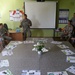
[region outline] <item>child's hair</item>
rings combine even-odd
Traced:
[[[0,27],[1,26],[4,24],[0,23]]]
[[[68,20],[68,22],[72,23],[72,20]]]
[[[74,14],[75,14],[75,13],[74,12]]]
[[[4,23],[4,29],[5,27],[8,31],[8,27],[6,23]]]
[[[25,14],[23,15],[27,17],[27,14]]]

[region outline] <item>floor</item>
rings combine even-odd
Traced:
[[[65,40],[64,40],[59,37],[54,37],[53,39],[56,41],[67,41]]]
[[[66,41],[68,40],[63,40],[59,38],[61,37],[57,37],[53,38],[54,40],[55,41]],[[71,45],[74,47],[75,49],[75,45]],[[70,41],[69,42],[72,44]]]
[[[52,39],[54,39],[54,41],[68,41],[66,40],[60,39],[60,37],[56,37]],[[6,45],[10,44],[6,42]],[[75,49],[75,44],[74,47]]]

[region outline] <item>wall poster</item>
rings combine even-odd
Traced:
[[[67,24],[68,23],[69,15],[69,9],[59,9],[59,24]]]

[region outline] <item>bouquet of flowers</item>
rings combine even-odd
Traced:
[[[43,41],[39,41],[34,45],[34,49],[33,47],[32,51],[37,51],[39,55],[40,53],[40,55],[44,52],[48,52],[48,49],[46,49]]]
[[[35,47],[37,50],[37,51],[41,51],[42,53],[42,48],[44,48],[44,43],[41,41],[37,42],[37,43]]]

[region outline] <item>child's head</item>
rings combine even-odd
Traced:
[[[23,14],[23,19],[27,19],[27,14]]]
[[[0,29],[4,26],[2,25],[4,24],[0,23]]]
[[[71,25],[71,22],[73,21],[69,20],[68,21],[68,25]]]
[[[75,17],[75,13],[74,12],[73,17]]]

